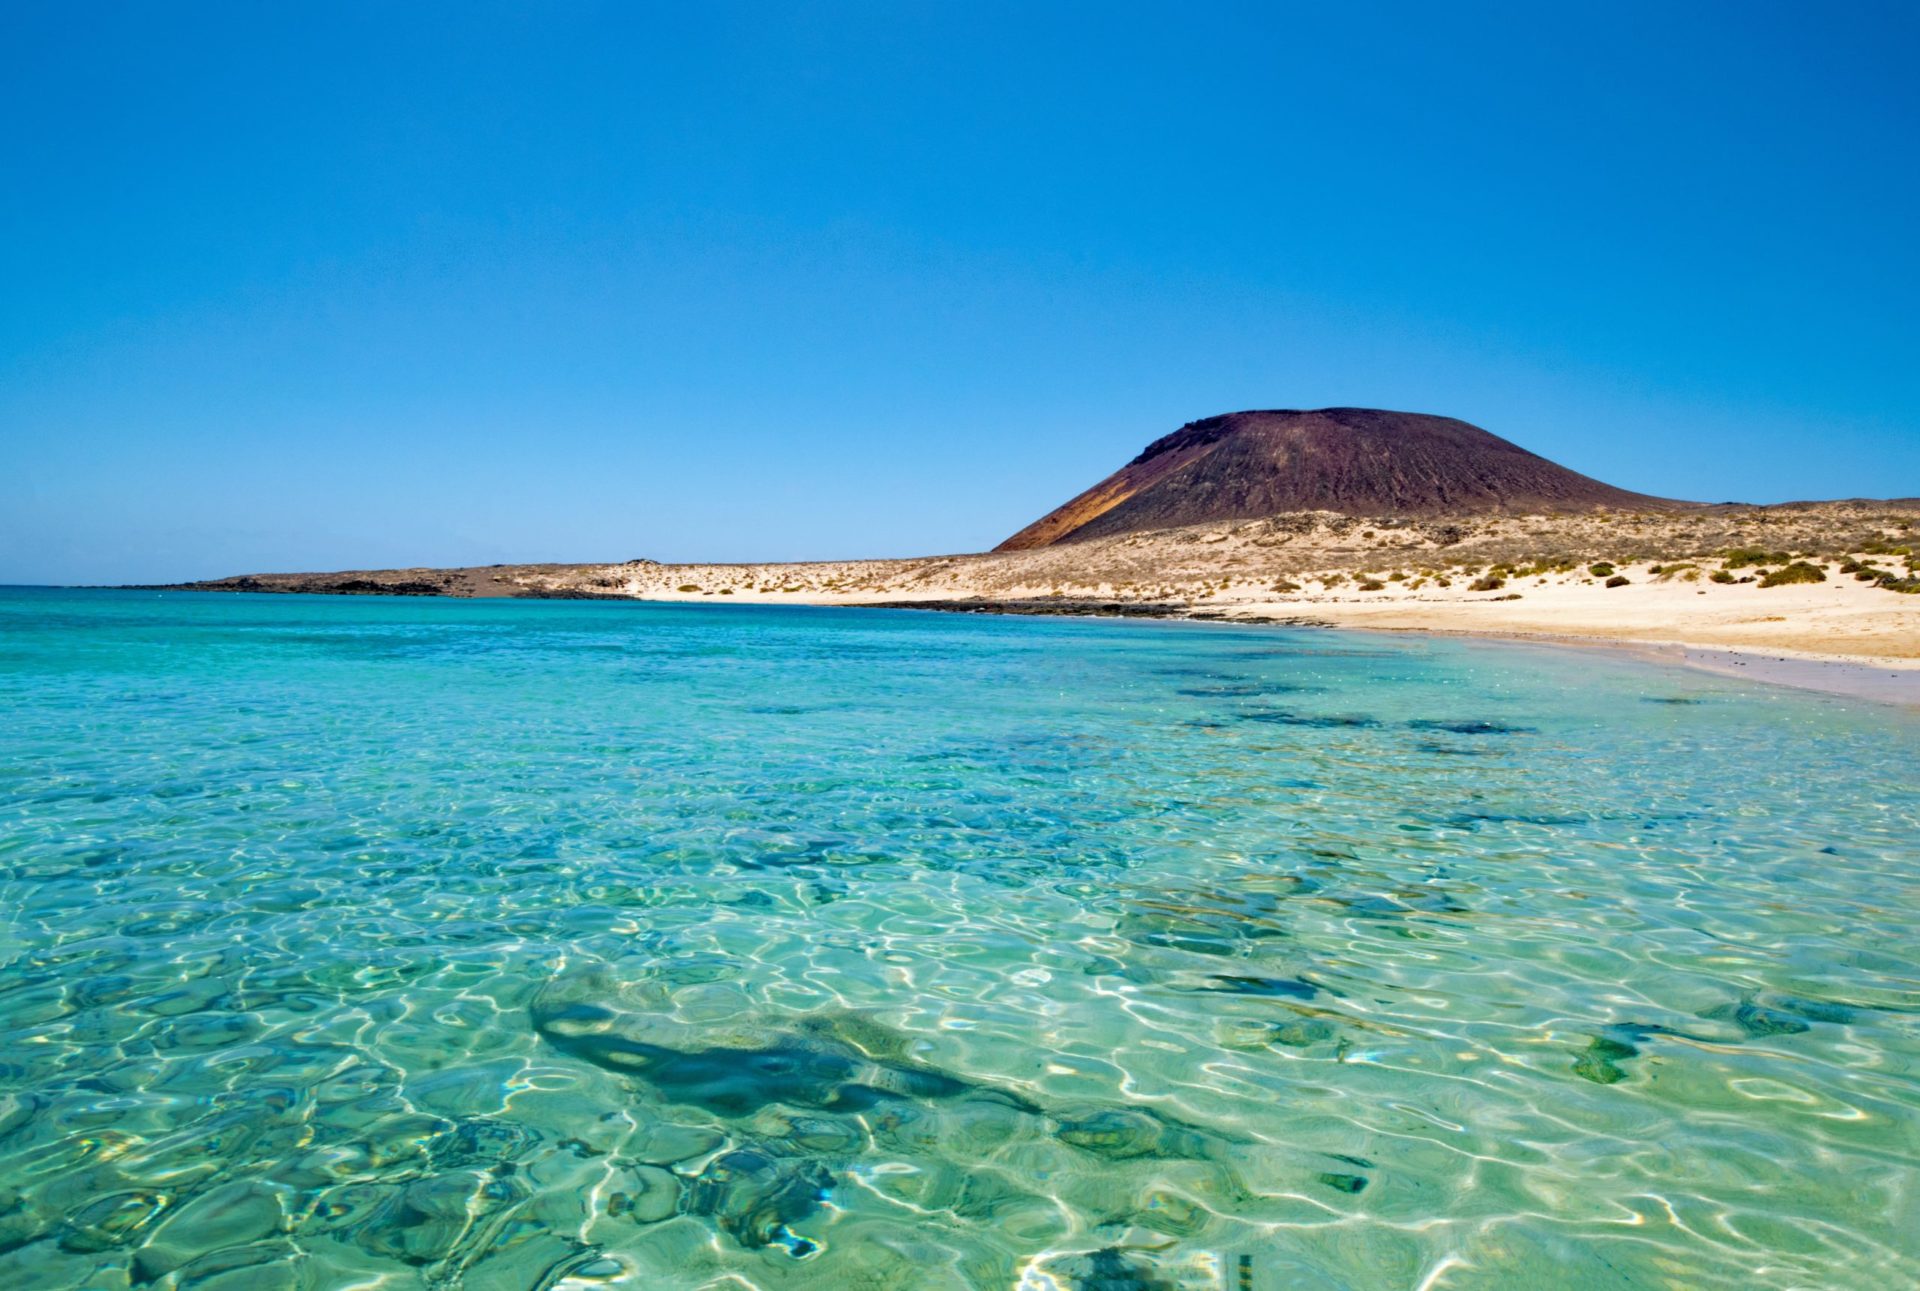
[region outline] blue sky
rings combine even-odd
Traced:
[[[1371,405],[1458,415],[1611,483],[1705,500],[1920,494],[1920,322],[1916,322],[1920,7],[1881,5],[584,4],[73,5],[13,2],[0,14],[0,582],[163,580],[262,570],[568,559],[831,558],[988,547],[1186,420],[1235,408]]]

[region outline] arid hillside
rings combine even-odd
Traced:
[[[1369,409],[1331,408],[1314,411],[1250,411],[1205,418],[1156,441],[1121,469],[1004,541],[997,551],[1015,551],[1130,533],[1322,511],[1349,516],[1419,516],[1585,512],[1603,508],[1667,511],[1690,505],[1628,492],[1573,472],[1469,423],[1446,417]]]

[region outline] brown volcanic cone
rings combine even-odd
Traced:
[[[1314,411],[1246,411],[1198,420],[1155,442],[1120,470],[1000,544],[998,551],[1020,550],[1097,537],[1302,511],[1328,511],[1358,515],[1570,512],[1605,508],[1668,510],[1690,505],[1629,492],[1580,475],[1464,421],[1430,415],[1356,408],[1331,408]]]

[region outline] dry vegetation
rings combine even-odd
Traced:
[[[247,576],[197,586],[233,590],[434,595],[638,598],[706,603],[917,604],[1038,611],[1142,613],[1273,621],[1308,621],[1383,629],[1666,643],[1880,662],[1920,662],[1920,501],[1702,508],[1680,512],[1360,519],[1324,511],[1113,537],[1023,551],[914,559],[774,564],[661,564],[641,559],[619,563]]]
[[[1920,574],[1920,509],[1877,504],[1826,503],[1766,508],[1715,508],[1677,514],[1600,513],[1576,516],[1473,517],[1456,519],[1358,518],[1322,512],[1109,538],[1018,552],[916,559],[783,564],[574,566],[513,569],[508,581],[532,589],[649,597],[772,596],[842,600],[974,597],[1002,599],[1052,596],[1129,601],[1197,601],[1236,591],[1265,599],[1330,591],[1417,591],[1425,587],[1491,591],[1530,580],[1604,584],[1624,567],[1646,567],[1654,578],[1693,582],[1705,577],[1734,584],[1816,580],[1807,571],[1876,583],[1892,591],[1913,591]]]

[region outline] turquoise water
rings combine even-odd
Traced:
[[[1920,722],[1895,711],[1580,653],[1299,630],[852,611],[0,591],[0,1284],[14,1287],[1009,1287],[1036,1288],[1885,1287],[1920,1281]]]

